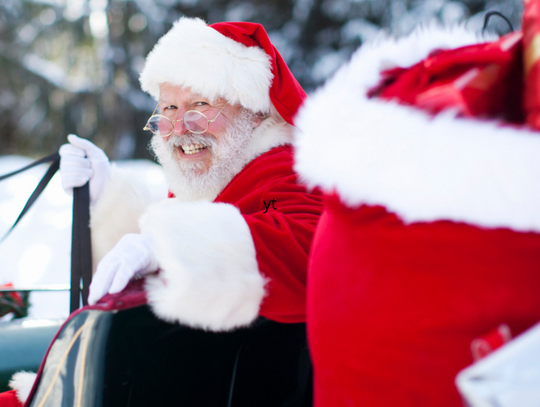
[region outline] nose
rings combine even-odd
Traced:
[[[185,111],[181,110],[179,110],[174,123],[173,132],[174,135],[182,135],[186,133],[188,131],[184,123],[183,118]]]

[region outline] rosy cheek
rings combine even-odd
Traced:
[[[232,124],[232,121],[227,118],[223,117],[218,117],[212,124],[213,124],[213,128],[218,132],[222,132],[226,131],[228,127]]]

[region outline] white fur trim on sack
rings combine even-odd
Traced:
[[[139,219],[152,202],[152,195],[145,184],[129,174],[128,172],[113,165],[110,179],[96,203],[92,206],[90,224],[92,232],[92,254],[94,271],[101,259],[112,249],[122,236],[128,233],[140,233]]]
[[[152,236],[154,243],[153,248],[161,269],[160,275],[147,279],[146,287],[149,303],[157,316],[167,320],[214,331],[223,331],[250,324],[257,317],[260,304],[265,294],[265,278],[259,273],[255,249],[249,227],[237,208],[229,204],[200,201],[196,202],[181,202],[176,199],[170,199],[151,207],[141,220],[141,231]]]
[[[205,24],[203,20],[183,17],[174,24],[172,29],[160,39],[146,59],[146,64],[140,76],[141,87],[157,100],[159,96],[159,84],[167,82],[172,84],[187,87],[212,101],[222,96],[232,104],[239,104],[255,112],[269,112],[271,104],[269,92],[273,77],[269,56],[260,47],[248,47],[225,36]]]
[[[22,404],[26,402],[37,376],[37,374],[32,372],[21,371],[14,374],[9,382],[9,386],[11,389],[16,391],[17,397]]]
[[[458,28],[431,30],[418,31],[406,38],[377,45],[364,45],[354,56],[349,64],[340,69],[336,76],[307,101],[296,120],[299,131],[296,146],[296,169],[307,184],[320,186],[329,191],[335,189],[346,204],[354,207],[361,204],[382,205],[399,215],[406,222],[445,220],[461,221],[491,228],[507,227],[523,231],[540,231],[540,134],[529,130],[504,127],[493,121],[458,118],[450,111],[433,117],[418,109],[376,99],[367,99],[366,92],[378,83],[380,68],[395,65],[407,67],[424,58],[431,49],[454,47],[474,43],[474,36]]]

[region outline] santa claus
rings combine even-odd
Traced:
[[[220,23],[208,26],[202,20],[182,18],[159,41],[149,55],[140,77],[142,88],[157,100],[157,105],[145,128],[153,133],[151,148],[164,169],[170,189],[170,198],[151,206],[142,186],[130,184],[120,173],[113,170],[103,152],[86,140],[69,135],[70,143],[61,148],[61,172],[64,189],[69,190],[90,180],[91,214],[94,261],[98,265],[90,289],[89,303],[94,304],[106,294],[120,292],[132,278],[160,270],[159,274],[146,278],[149,303],[159,317],[211,330],[225,330],[249,324],[258,314],[279,322],[299,322],[304,320],[304,295],[308,249],[321,207],[319,195],[309,193],[297,183],[292,168],[291,144],[293,133],[292,119],[306,95],[270,42],[262,26],[250,23]]]
[[[525,51],[520,31],[497,39],[480,37],[460,26],[447,29],[428,25],[401,39],[383,39],[364,45],[340,71],[306,103],[295,120],[299,130],[296,168],[307,184],[326,190],[325,207],[313,243],[309,269],[307,308],[308,335],[314,368],[315,406],[462,406],[453,378],[478,355],[478,339],[493,338],[494,331],[502,342],[540,321],[540,134],[524,123],[525,111],[522,94],[524,88],[538,94],[538,41]],[[536,64],[536,81],[524,83],[523,65],[532,73]]]
[[[222,331],[248,325],[258,316],[282,323],[305,322],[305,292],[308,251],[322,207],[320,193],[307,191],[298,182],[292,167],[293,118],[306,96],[261,25],[250,23],[221,23],[207,25],[200,19],[181,18],[158,42],[148,56],[140,78],[142,88],[156,99],[157,105],[145,128],[153,133],[151,148],[164,170],[170,189],[169,198],[157,203],[150,202],[144,185],[136,183],[111,164],[103,151],[89,141],[72,135],[60,150],[62,183],[66,192],[90,182],[91,220],[94,262],[97,266],[90,289],[89,304],[94,305],[123,290],[131,279],[144,276],[148,303],[155,314],[162,319],[212,331]]]

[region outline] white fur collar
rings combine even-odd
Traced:
[[[296,169],[307,184],[337,191],[345,203],[353,207],[364,203],[385,206],[399,215],[407,222],[450,220],[470,223],[486,227],[507,227],[523,231],[540,231],[540,134],[529,130],[502,127],[495,122],[456,118],[450,113],[441,114],[434,118],[417,109],[379,100],[367,99],[366,92],[378,83],[380,70],[395,66],[408,67],[426,57],[430,51],[439,48],[453,48],[481,41],[461,27],[446,29],[429,27],[418,30],[408,37],[376,44],[364,45],[336,75],[310,98],[301,110],[296,120],[299,130],[296,143]]]

